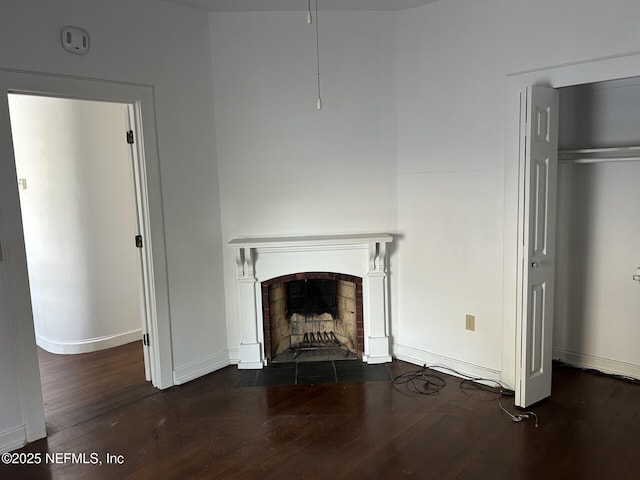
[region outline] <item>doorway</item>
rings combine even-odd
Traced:
[[[37,345],[51,353],[70,354],[100,350],[141,339],[147,329],[142,284],[142,266],[133,238],[138,234],[137,207],[134,192],[133,152],[126,140],[128,105],[116,103],[9,93],[9,105],[34,321]]]
[[[7,406],[11,405],[9,415],[18,424],[22,418],[22,426],[13,429],[11,439],[11,445],[33,441],[46,436],[43,407],[25,250],[9,113],[8,94],[13,93],[114,102],[128,105],[134,140],[133,148],[136,156],[136,184],[141,187],[136,193],[141,216],[143,247],[140,251],[143,265],[146,316],[149,320],[148,345],[145,350],[151,357],[149,373],[154,386],[163,389],[173,385],[173,368],[171,350],[167,270],[159,160],[157,148],[154,99],[152,87],[148,86],[51,75],[0,70],[0,239],[2,254],[0,261],[0,280],[5,279],[8,286],[0,291],[0,302],[3,334],[0,344],[5,355],[3,378],[7,379]]]
[[[131,104],[10,93],[8,98],[28,269],[34,325],[47,423],[53,421],[53,413],[75,403],[70,399],[59,402],[60,392],[73,392],[77,383],[87,383],[70,362],[63,375],[46,367],[55,362],[53,355],[81,354],[102,350],[111,351],[115,362],[115,347],[135,341],[144,366],[139,376],[150,380],[150,356],[144,354],[142,339],[147,329],[141,256],[134,246],[134,238],[138,233],[138,209],[135,193],[134,151],[126,141]],[[107,367],[100,393],[108,397],[120,388],[117,377]],[[86,394],[77,397],[91,400]],[[74,404],[75,411],[83,405]]]
[[[556,295],[554,321],[553,358],[572,365],[617,375],[640,378],[640,353],[634,340],[640,336],[640,327],[636,321],[640,312],[640,285],[632,280],[640,261],[640,225],[635,221],[640,200],[640,132],[640,78],[636,77],[560,88],[560,97]]]
[[[543,85],[557,89],[571,86],[640,76],[640,53],[589,60],[568,65],[550,67],[538,70],[509,75],[507,79],[507,102],[506,133],[507,137],[505,163],[504,263],[503,330],[503,368],[501,380],[514,388],[518,405],[526,408],[527,402],[517,399],[527,383],[522,346],[528,341],[526,319],[526,310],[523,306],[522,291],[522,266],[524,259],[521,240],[524,232],[523,197],[525,188],[522,159],[520,155],[522,138],[521,133],[521,93],[524,88],[533,85]],[[551,380],[550,357],[544,370],[544,374],[548,380],[550,389]],[[544,326],[548,329],[553,327],[552,323]]]

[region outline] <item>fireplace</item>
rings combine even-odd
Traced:
[[[231,302],[230,335],[230,358],[242,369],[258,369],[294,346],[300,351],[330,347],[332,342],[344,352],[371,364],[391,361],[389,337],[388,290],[386,268],[387,244],[393,240],[393,236],[383,233],[292,237],[238,238],[230,241],[229,246],[233,249],[235,264],[235,302]],[[311,294],[322,301],[316,306],[302,292],[315,291]],[[292,298],[285,299],[288,290]],[[337,298],[329,300],[335,293]]]
[[[283,276],[262,282],[262,300],[265,355],[268,361],[273,362],[355,359],[363,357],[364,331],[362,294],[362,278],[349,275],[327,272],[305,272]]]

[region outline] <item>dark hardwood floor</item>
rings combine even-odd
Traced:
[[[353,382],[261,387],[239,387],[240,373],[233,365],[182,386],[163,391],[156,391],[144,381],[140,344],[130,344],[111,351],[64,357],[40,352],[49,437],[17,451],[42,455],[42,465],[0,466],[0,479],[100,479],[104,478],[179,479],[189,478],[242,479],[393,479],[406,477],[422,479],[632,479],[640,477],[640,384],[564,367],[555,371],[553,396],[533,409],[540,419],[537,429],[532,419],[516,424],[500,411],[494,397],[480,391],[466,395],[459,389],[460,379],[443,375],[448,384],[435,396],[407,395],[388,382]],[[45,453],[76,453],[97,454],[103,465],[70,463],[45,464]],[[396,360],[389,368],[393,375],[418,368]],[[122,455],[123,464],[106,464],[106,454]],[[511,397],[502,399],[504,407],[515,411]]]
[[[144,379],[144,363],[141,342],[134,342],[115,348],[88,354],[70,355],[55,355],[38,348],[38,353],[48,435],[50,436],[64,429],[90,420],[99,416],[106,411],[129,404],[144,397],[155,394],[156,390]]]

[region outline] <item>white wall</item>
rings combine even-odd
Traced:
[[[19,190],[28,266],[36,340],[39,346],[54,353],[81,353],[115,346],[141,339],[140,297],[141,277],[133,238],[137,233],[131,165],[132,161],[125,138],[127,107],[123,104],[23,95],[9,95],[12,135],[18,178],[26,180],[26,188]]]
[[[575,149],[632,146],[640,145],[640,78],[632,77],[613,81],[592,83],[560,89],[559,149]]]
[[[0,18],[0,44],[8,47],[0,49],[0,68],[52,73],[153,86],[162,189],[174,369],[184,376],[196,372],[200,374],[223,365],[228,361],[225,330],[218,181],[214,138],[212,134],[213,104],[208,18],[204,13],[163,2],[144,0],[133,2],[125,0],[99,1],[49,0],[8,0],[3,3]],[[91,36],[91,49],[86,56],[72,55],[60,46],[61,28],[67,25],[76,25],[87,29]],[[21,415],[15,415],[15,398],[2,398],[1,428],[20,427],[23,421]],[[8,379],[1,391],[17,389],[17,384],[13,381],[15,365],[9,360],[1,366],[2,377]],[[7,352],[12,341],[10,319],[3,318],[0,351]],[[15,229],[17,225],[3,225],[4,230]],[[153,252],[164,256],[166,252]]]
[[[393,332],[396,354],[417,363],[443,361],[480,374],[499,375],[503,367],[503,322],[513,322],[513,318],[503,318],[504,189],[506,86],[507,74],[639,50],[640,41],[631,33],[640,10],[636,2],[567,1],[561,2],[447,0],[399,13],[320,12],[320,40],[324,111],[314,111],[315,94],[314,35],[302,12],[211,14],[218,157],[220,166],[223,235],[225,242],[237,236],[384,230],[398,232],[397,251],[391,259]],[[233,284],[234,266],[228,251],[225,266],[229,345],[237,344]],[[333,165],[342,165],[355,181],[355,189],[326,173]],[[333,194],[352,191],[363,203],[340,203]],[[476,314],[476,332],[464,331],[465,313]],[[321,202],[316,195],[319,190],[330,195]],[[397,216],[386,207],[397,206]]]
[[[637,220],[637,208],[640,203],[640,162],[618,162],[614,163],[561,165],[559,169],[558,229],[554,339],[555,358],[579,365],[640,378],[640,351],[636,342],[640,335],[640,326],[637,321],[640,310],[640,285],[631,279],[640,263],[640,225]]]
[[[604,1],[562,1],[490,0],[479,2],[468,0],[447,0],[399,13],[397,26],[398,182],[398,229],[404,239],[398,246],[398,327],[397,350],[417,361],[428,361],[441,355],[471,369],[476,365],[488,373],[502,370],[503,322],[514,322],[514,318],[502,316],[503,223],[505,206],[504,199],[505,123],[507,74],[640,50],[640,39],[633,33],[640,13],[640,4],[634,0]],[[476,331],[472,333],[464,330],[464,313],[476,314]]]
[[[301,234],[327,234],[395,231],[396,223],[395,100],[394,96],[393,15],[377,12],[319,12],[321,79],[324,108],[316,111],[316,58],[314,26],[306,24],[306,12],[280,12],[276,13],[211,13],[217,148],[220,173],[223,234],[224,242],[243,236],[283,236]],[[235,272],[231,249],[226,254],[225,269],[229,346],[238,345],[234,284]]]

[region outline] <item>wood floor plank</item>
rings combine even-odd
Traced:
[[[428,478],[441,479],[570,479],[637,478],[640,462],[636,453],[640,427],[640,384],[573,369],[561,368],[554,372],[553,396],[533,408],[540,419],[537,428],[533,419],[517,424],[501,413],[495,398],[483,392],[462,393],[459,379],[442,375],[448,384],[435,396],[410,395],[387,382],[356,382],[264,387],[239,387],[240,373],[232,366],[166,391],[157,391],[144,380],[141,344],[135,343],[109,351],[63,357],[40,352],[41,367],[49,437],[24,447],[20,452],[47,453],[97,453],[104,464],[0,465],[0,478],[25,479],[157,479],[326,479]],[[391,367],[394,376],[417,367],[397,361]],[[106,453],[122,455],[124,465],[105,464]],[[516,412],[512,398],[502,398],[504,407]]]

